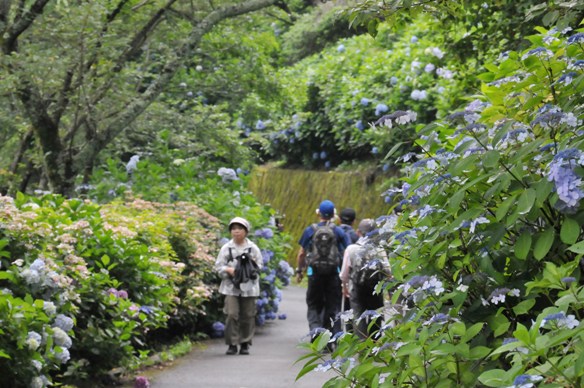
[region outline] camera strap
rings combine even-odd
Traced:
[[[235,258],[233,256],[233,249],[235,248],[229,247],[229,257],[227,261],[228,263],[234,260]],[[245,249],[245,253],[246,251],[250,256],[251,254],[251,247],[249,247]]]

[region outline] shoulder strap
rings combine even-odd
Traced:
[[[229,249],[229,257],[227,261],[228,262],[233,261],[234,259],[233,254],[232,256],[232,252],[233,248],[231,247],[227,248]]]

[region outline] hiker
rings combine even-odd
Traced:
[[[239,354],[248,355],[255,329],[256,300],[260,293],[259,278],[259,271],[262,265],[261,253],[256,244],[250,241],[247,237],[250,231],[250,224],[245,218],[235,217],[229,223],[229,229],[232,239],[221,248],[215,263],[215,269],[222,279],[219,290],[221,294],[225,295],[224,311],[226,315],[225,334],[225,341],[228,346],[227,355],[235,355],[240,344]]]
[[[304,231],[299,241],[300,249],[297,259],[298,266],[296,271],[297,281],[301,283],[305,269],[308,277],[308,286],[306,295],[307,311],[307,316],[310,332],[314,335],[320,329],[329,329],[334,333],[340,332],[340,324],[336,318],[341,306],[341,285],[339,275],[342,255],[349,244],[349,239],[341,228],[337,226],[331,221],[335,214],[334,204],[329,200],[325,200],[320,203],[317,213],[319,217],[319,222],[308,226]]]
[[[350,208],[344,208],[340,214],[340,222],[341,222],[340,226],[343,230],[350,238],[352,244],[356,243],[359,237],[355,231],[352,226],[354,222],[356,217],[356,213],[354,209]]]
[[[356,232],[359,236],[357,243],[351,245],[345,250],[340,277],[342,284],[343,296],[349,298],[357,324],[355,328],[358,336],[364,338],[368,336],[368,326],[370,321],[368,317],[361,317],[366,310],[376,310],[384,306],[383,293],[374,294],[374,290],[378,282],[390,276],[390,268],[386,253],[383,249],[373,244],[369,236],[375,233],[375,222],[371,219],[363,219],[359,224]]]

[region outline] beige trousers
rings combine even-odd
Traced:
[[[225,297],[224,313],[226,314],[225,335],[225,341],[227,345],[236,345],[244,343],[251,343],[253,337],[255,332],[256,297],[247,297],[227,295]]]

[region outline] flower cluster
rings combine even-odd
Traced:
[[[231,168],[220,167],[217,173],[221,178],[224,183],[228,183],[239,179],[235,170]]]
[[[426,299],[429,295],[440,296],[445,290],[443,284],[435,275],[430,276],[424,275],[417,275],[397,288],[402,290],[402,295],[412,300],[417,303],[418,302]]]
[[[564,312],[560,312],[558,313],[550,314],[543,318],[541,322],[541,328],[551,328],[560,329],[564,328],[571,329],[576,328],[580,323],[573,314],[568,315]]]
[[[274,234],[273,230],[270,228],[263,228],[255,231],[255,236],[267,239],[269,239],[273,238]]]
[[[520,291],[517,289],[511,289],[504,287],[502,288],[498,288],[492,291],[487,299],[482,298],[482,304],[486,306],[490,304],[496,305],[500,303],[505,303],[507,296],[518,297],[520,296]]]
[[[577,174],[575,170],[577,166],[584,166],[584,153],[578,149],[571,148],[558,152],[548,166],[548,170],[547,179],[551,182],[553,182],[560,201],[562,202],[560,208],[567,212],[572,212],[578,208],[580,200],[584,198],[584,194],[582,178]]]

